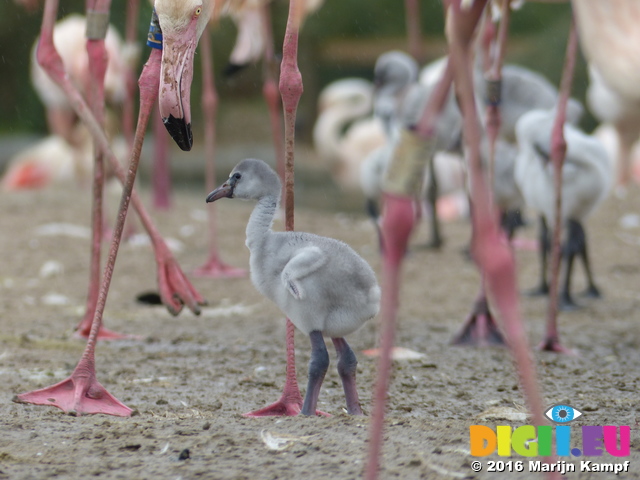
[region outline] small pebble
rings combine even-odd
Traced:
[[[63,264],[57,261],[53,260],[49,260],[44,263],[40,269],[39,274],[40,278],[49,278],[60,275],[64,273],[64,268]]]
[[[69,300],[66,296],[59,294],[53,293],[49,293],[41,298],[41,302],[45,305],[54,306],[60,306],[67,305],[71,302]]]

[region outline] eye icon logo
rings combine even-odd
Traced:
[[[566,424],[574,420],[583,414],[576,408],[567,405],[559,404],[550,407],[543,413],[547,418],[552,421],[559,424]]]

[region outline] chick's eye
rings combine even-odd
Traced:
[[[568,405],[559,404],[551,407],[547,409],[544,414],[550,420],[556,423],[564,424],[573,421],[583,414],[577,409]]]
[[[241,178],[241,174],[239,173],[235,173],[233,176],[233,177],[235,180],[239,180]]]

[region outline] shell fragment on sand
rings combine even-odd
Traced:
[[[40,236],[64,236],[83,239],[90,239],[91,231],[88,227],[65,223],[49,223],[38,226],[35,230],[35,233]]]
[[[411,360],[427,358],[425,354],[403,347],[395,347],[392,349],[391,356],[392,360]],[[362,352],[365,356],[372,357],[376,357],[380,355],[380,348],[375,348],[373,349],[369,349]]]
[[[525,422],[529,418],[529,414],[521,408],[495,406],[488,409],[483,412],[476,417],[477,420],[490,420],[488,419],[496,420],[498,419],[503,420]]]
[[[296,443],[303,443],[308,444],[313,436],[297,436],[286,434],[276,434],[263,429],[260,433],[261,438],[269,450],[280,451],[284,450]]]

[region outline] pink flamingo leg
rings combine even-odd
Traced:
[[[296,374],[294,338],[295,334],[295,327],[287,318],[286,325],[286,370],[285,383],[282,395],[279,400],[267,406],[257,410],[243,414],[243,416],[248,417],[279,416],[294,416],[299,415],[302,407],[303,401],[298,385]]]
[[[104,39],[111,1],[106,2],[96,2],[87,13],[88,23],[92,31],[88,31],[87,48],[89,63],[89,69],[90,83],[87,89],[89,96],[89,103],[96,118],[103,127],[104,120],[104,81],[108,60]],[[102,237],[103,213],[104,156],[99,149],[95,147],[95,158],[92,205],[92,234],[90,264],[90,274],[85,315],[76,328],[75,337],[87,338],[90,332],[98,297],[100,282],[100,257]],[[99,340],[130,338],[129,336],[110,331],[101,324],[97,338]],[[102,21],[102,25],[97,25]]]
[[[136,77],[132,66],[127,65],[126,74],[126,88],[125,92],[126,96],[123,104],[122,115],[122,131],[129,146],[133,145],[135,113],[135,104],[134,100],[136,91]],[[125,30],[125,36],[126,44],[130,47],[136,46],[136,40],[139,11],[139,0],[129,0],[126,2],[127,8],[127,12]]]
[[[538,391],[534,364],[531,359],[525,332],[520,319],[514,260],[511,252],[501,240],[496,214],[491,211],[490,194],[482,174],[479,149],[480,133],[474,99],[471,66],[471,45],[474,31],[487,0],[477,0],[468,12],[460,9],[460,0],[452,0],[447,21],[447,34],[450,52],[450,63],[464,120],[465,142],[469,148],[471,178],[475,213],[472,218],[474,231],[473,246],[474,257],[484,273],[489,291],[495,299],[503,321],[508,344],[512,349],[523,389],[535,426],[544,424],[542,400]],[[384,414],[384,402],[387,392],[386,385],[381,385],[380,378],[388,374],[389,367],[382,363],[388,354],[381,356],[381,369],[374,397],[375,409],[371,427],[370,449],[365,474],[367,480],[378,479],[379,461],[382,443],[382,421]],[[394,328],[386,324],[395,321],[395,306],[398,297],[388,284],[397,282],[398,278],[393,276],[393,270],[387,271],[390,259],[385,259],[385,271],[382,310],[383,328],[388,332],[382,335],[383,349],[390,353]],[[432,105],[428,105],[419,127],[419,132],[428,133],[434,117],[426,118]],[[411,218],[405,212],[406,217],[403,222],[410,222]],[[447,89],[437,89],[441,94],[445,94]]]
[[[566,107],[570,94],[573,77],[578,40],[575,25],[572,21],[567,45],[565,61],[559,95],[557,111],[551,135],[551,159],[554,169],[555,211],[555,224],[553,228],[551,273],[546,333],[545,338],[540,345],[539,349],[560,353],[571,354],[576,353],[561,344],[557,325],[559,272],[560,268],[561,250],[560,246],[562,222],[561,214],[562,170],[566,153],[566,143],[563,130],[566,118]]]
[[[183,273],[145,208],[135,189],[131,192],[131,201],[151,239],[158,269],[158,280],[161,299],[171,314],[177,315],[185,305],[197,315],[200,311],[200,306],[205,303],[203,298],[195,289]],[[124,170],[110,148],[109,142],[99,124],[78,90],[66,74],[60,57],[54,47],[52,37],[53,24],[49,27],[45,28],[43,19],[43,29],[42,40],[38,49],[38,60],[51,78],[63,89],[75,111],[89,130],[94,140],[109,162],[117,178],[124,184],[126,176]],[[146,91],[154,102],[158,95],[158,91]],[[56,0],[52,15],[54,22],[57,5]],[[144,101],[144,106],[150,110],[149,101]],[[159,68],[154,63],[153,68]]]
[[[135,189],[131,192],[131,201],[151,239],[158,268],[158,280],[161,299],[171,314],[177,315],[185,305],[196,314],[200,314],[200,306],[205,303],[203,298],[188,280],[175,259],[150,217]],[[47,33],[43,26],[43,33],[38,52],[38,60],[49,75],[64,91],[77,114],[87,127],[99,148],[105,155],[117,178],[124,184],[126,177],[124,170],[110,148],[109,142],[99,124],[78,90],[73,84],[65,73],[61,58],[55,50],[52,39],[52,25]],[[158,95],[158,91],[146,91],[153,104]],[[159,75],[159,68],[154,61],[153,68],[158,68],[156,75]],[[150,111],[149,101],[145,100],[144,104]],[[149,57],[155,59],[155,54]],[[53,16],[55,22],[55,8]],[[150,65],[147,70],[151,69]]]
[[[405,21],[407,29],[408,51],[413,58],[421,64],[423,61],[423,50],[420,23],[420,15],[419,0],[405,0]]]
[[[489,153],[488,184],[493,186],[493,171],[495,155],[495,146],[502,121],[500,108],[501,100],[501,72],[504,59],[510,14],[509,1],[505,1],[502,6],[502,12],[497,44],[497,50],[494,58],[485,58],[485,63],[490,66],[487,74],[488,94],[486,110],[486,134],[489,141]],[[483,275],[481,282],[480,293],[469,316],[461,329],[454,337],[451,344],[458,345],[483,347],[494,345],[504,345],[504,339],[491,312],[486,293],[486,283]],[[495,30],[491,20],[487,14],[486,23],[485,42],[489,43]],[[486,48],[487,57],[491,48]]]
[[[154,48],[143,70],[139,82],[141,97],[141,104],[128,173],[124,184],[120,206],[108,257],[103,276],[99,296],[88,342],[82,357],[71,376],[67,379],[50,387],[19,395],[13,399],[17,402],[56,406],[66,412],[72,412],[79,415],[84,414],[101,413],[119,416],[130,416],[131,410],[113,397],[97,382],[95,372],[95,345],[100,327],[120,242],[124,228],[128,206],[132,196],[134,183],[146,127],[148,123],[150,112],[158,94],[161,52]],[[51,16],[51,25],[55,17],[56,8],[51,9],[48,0],[44,15]],[[53,7],[57,7],[55,0],[52,0]]]
[[[140,77],[141,105],[137,128],[132,151],[129,169],[123,189],[121,203],[107,262],[104,273],[88,342],[81,359],[69,378],[50,387],[19,395],[13,399],[17,402],[56,406],[66,412],[72,412],[78,415],[100,413],[121,416],[130,416],[131,410],[106,391],[96,378],[95,369],[95,347],[100,327],[120,242],[124,228],[128,206],[131,198],[145,130],[148,122],[149,114],[158,92],[161,52],[154,49]],[[57,1],[48,0],[45,6],[45,13],[43,21],[43,33],[51,33],[57,9]],[[52,48],[46,49],[47,40],[40,42],[43,49],[39,48],[38,57],[45,56],[61,67],[61,61]]]
[[[471,46],[474,30],[486,2],[477,0],[468,12],[461,9],[459,0],[453,0],[450,9],[450,14],[447,24],[447,34],[454,73],[454,80],[463,115],[465,143],[468,147],[472,189],[475,214],[472,218],[474,235],[472,247],[474,258],[482,270],[486,278],[488,289],[498,308],[507,341],[515,361],[524,395],[531,413],[533,426],[546,424],[543,414],[543,405],[536,378],[535,368],[529,349],[525,331],[521,321],[517,283],[513,253],[502,239],[503,235],[498,227],[497,216],[490,201],[490,191],[483,176],[480,160],[480,131],[478,123],[473,91],[471,67]],[[559,478],[558,472],[551,472],[547,478]]]
[[[270,3],[267,3],[262,6],[262,14],[264,26],[265,38],[264,63],[263,65],[264,71],[263,96],[267,105],[269,112],[272,135],[276,160],[276,170],[281,179],[283,186],[282,199],[285,195],[284,187],[285,167],[285,155],[283,142],[282,121],[280,98],[276,81],[278,66],[275,60],[273,45],[273,38],[270,11]]]
[[[378,362],[378,373],[374,389],[372,415],[369,434],[370,438],[368,460],[365,472],[365,479],[373,479],[377,478],[383,438],[383,427],[387,395],[391,370],[391,353],[394,345],[395,329],[399,299],[400,277],[400,271],[401,263],[406,251],[410,235],[415,224],[415,211],[413,198],[397,196],[384,193],[384,209],[381,228],[384,247],[383,266],[383,283],[381,308],[380,355]]]
[[[488,181],[489,185],[493,185],[493,175],[495,159],[495,146],[502,122],[501,111],[501,93],[502,69],[506,47],[508,32],[508,28],[510,17],[510,1],[504,1],[502,7],[501,18],[497,42],[497,50],[493,59],[487,59],[491,65],[486,75],[488,87],[488,92],[486,100],[486,134],[489,141],[489,177]],[[487,18],[486,22],[490,22],[490,18]]]
[[[279,87],[285,112],[285,198],[285,224],[287,232],[294,230],[294,157],[295,135],[295,121],[297,106],[303,90],[302,77],[297,64],[297,53],[298,35],[301,19],[297,7],[298,0],[291,0],[283,48],[283,56]],[[296,378],[294,337],[295,327],[287,318],[286,348],[287,352],[286,377],[282,396],[278,401],[259,410],[243,414],[248,417],[273,416],[291,416],[300,414],[303,403]],[[328,415],[317,410],[316,415]]]
[[[215,162],[215,144],[216,130],[215,119],[217,111],[218,99],[214,81],[211,45],[211,34],[207,26],[200,42],[201,48],[203,79],[203,92],[202,96],[205,127],[205,153],[206,163],[205,168],[206,186],[208,193],[216,187]],[[208,209],[209,241],[209,257],[204,265],[194,270],[193,275],[198,277],[217,278],[233,278],[244,277],[248,273],[244,269],[233,267],[223,262],[220,258],[217,241],[216,207],[214,202]]]
[[[394,342],[400,284],[400,269],[416,219],[414,196],[406,195],[395,195],[385,192],[383,195],[384,209],[382,218],[381,233],[383,247],[383,277],[381,310],[380,353],[376,383],[374,388],[372,414],[369,433],[370,441],[367,464],[365,468],[365,478],[369,480],[377,478],[383,439],[383,429],[386,401],[391,371],[391,359]],[[435,133],[435,122],[446,101],[452,82],[452,69],[449,61],[425,108],[421,118],[415,130],[425,142],[433,140]]]
[[[618,136],[618,161],[616,175],[616,182],[615,186],[623,192],[629,185],[632,180],[632,173],[633,147],[638,137],[638,132],[634,125],[628,125],[624,119],[615,125]]]

